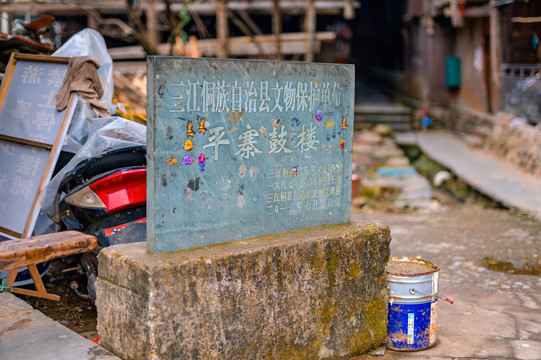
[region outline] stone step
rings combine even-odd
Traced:
[[[368,128],[375,125],[382,124],[389,125],[392,129],[400,131],[413,129],[412,122],[411,109],[405,106],[394,104],[390,104],[388,105],[359,105],[355,106],[355,113],[354,117],[356,129]]]
[[[411,122],[411,115],[404,115],[382,114],[355,114],[355,121],[366,122],[390,123],[395,122]]]
[[[411,115],[411,109],[405,106],[394,104],[388,105],[355,105],[354,110],[355,114],[404,114]]]
[[[380,124],[384,124],[389,126],[391,128],[396,131],[404,131],[411,130],[413,125],[409,122],[387,122],[389,123],[362,121],[356,121],[354,125],[354,129],[356,130],[360,130],[369,129],[376,125]]]

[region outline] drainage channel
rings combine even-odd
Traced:
[[[416,170],[430,182],[433,191],[433,195],[438,201],[444,205],[465,204],[476,204],[486,207],[504,210],[511,216],[518,219],[525,224],[531,224],[539,222],[530,216],[516,212],[507,208],[500,203],[492,199],[481,193],[472,187],[466,182],[458,177],[449,170],[423,153],[421,149],[415,145],[401,145],[399,146]],[[541,264],[537,263],[528,263],[523,260],[519,262],[491,257],[485,257],[483,260],[483,266],[490,270],[515,275],[520,275],[541,276]]]
[[[475,203],[487,207],[510,210],[499,202],[481,193],[457,176],[451,171],[429,157],[416,145],[399,145],[410,162],[417,172],[426,178],[431,184],[434,196],[441,203],[445,205],[449,205],[465,203]]]

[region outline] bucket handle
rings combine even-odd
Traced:
[[[454,304],[454,302],[451,298],[447,297],[443,294],[440,295],[438,292],[437,294],[433,295],[440,299],[444,300],[450,303],[450,304]],[[411,295],[415,295],[417,293],[427,296],[432,296],[429,294],[427,294],[419,291],[414,288],[411,288],[409,291]]]

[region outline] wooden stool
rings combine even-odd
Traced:
[[[23,266],[27,266],[36,288],[36,291],[19,288],[13,288],[14,293],[44,298],[58,301],[61,297],[47,292],[35,264],[65,256],[91,251],[97,247],[97,240],[94,236],[75,231],[67,231],[50,234],[42,235],[24,239],[9,240],[0,242],[0,272],[9,270],[6,281],[5,286],[12,287],[15,281],[18,269]]]

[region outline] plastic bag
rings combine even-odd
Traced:
[[[97,31],[90,29],[85,29],[73,35],[73,36],[62,46],[51,55],[56,56],[66,57],[81,56],[88,56],[99,62],[101,66],[97,71],[104,93],[99,102],[111,109],[114,88],[113,75],[113,62],[108,52],[104,39]],[[63,151],[72,152],[77,152],[88,136],[88,122],[92,122],[96,115],[88,103],[77,96],[77,105],[69,128],[63,144]]]

